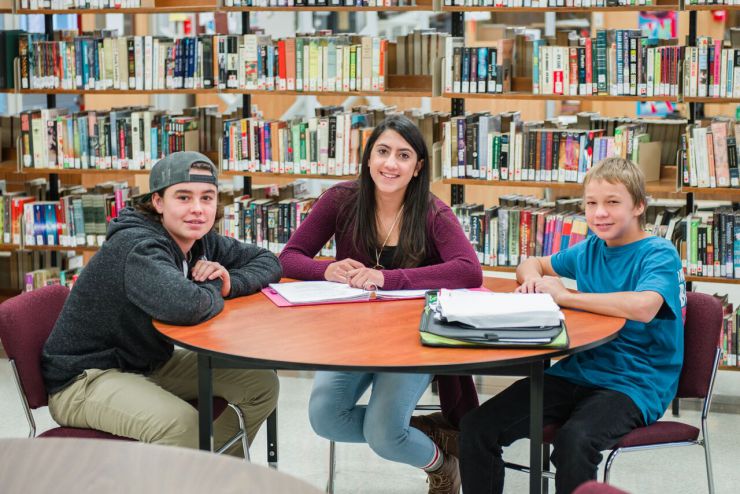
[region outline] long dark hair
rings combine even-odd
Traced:
[[[376,209],[375,184],[369,171],[369,163],[374,144],[385,130],[394,130],[410,145],[417,155],[418,162],[422,163],[417,175],[408,184],[403,201],[403,214],[398,245],[394,255],[394,264],[405,268],[418,267],[426,257],[428,249],[427,229],[426,225],[429,209],[432,205],[429,182],[429,153],[421,133],[411,120],[401,114],[389,116],[375,128],[368,139],[363,152],[360,174],[356,181],[357,185],[343,207],[344,228],[351,228],[354,245],[361,251],[366,252],[369,259],[375,259],[375,249],[380,247],[376,223]]]

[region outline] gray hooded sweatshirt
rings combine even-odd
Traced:
[[[172,355],[174,346],[156,331],[152,323],[153,319],[179,325],[193,325],[215,317],[224,307],[221,279],[197,283],[190,279],[190,270],[200,258],[218,262],[229,271],[231,282],[230,298],[255,293],[269,283],[278,281],[281,276],[281,267],[276,257],[267,250],[210,232],[194,244],[187,261],[181,250],[162,225],[127,207],[109,225],[106,241],[79,276],[42,351],[42,373],[50,395],[64,388],[87,369],[119,369],[127,372],[148,373],[163,365]]]

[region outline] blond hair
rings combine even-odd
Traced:
[[[624,185],[632,199],[634,206],[643,205],[644,209],[639,218],[640,226],[644,228],[646,221],[646,215],[648,200],[645,183],[645,179],[643,173],[632,161],[619,157],[609,157],[599,162],[588,171],[584,179],[584,192],[587,185],[594,180],[603,180],[612,184],[620,183]]]

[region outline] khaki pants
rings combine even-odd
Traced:
[[[50,413],[56,422],[64,426],[96,429],[143,442],[198,448],[198,411],[184,400],[197,399],[197,354],[186,350],[176,349],[172,358],[161,368],[148,376],[112,369],[106,370],[88,369],[71,384],[48,398]],[[272,370],[213,369],[213,393],[240,408],[244,413],[250,445],[262,423],[276,407],[279,387],[278,378]],[[214,422],[214,438],[217,448],[238,431],[238,419],[232,411],[227,410]],[[243,455],[240,442],[230,449],[229,454]]]

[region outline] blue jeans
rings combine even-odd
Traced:
[[[367,443],[374,452],[384,459],[405,463],[420,468],[432,462],[435,452],[434,443],[422,432],[409,426],[410,418],[418,401],[434,376],[425,374],[338,372],[317,372],[309,404],[309,419],[314,430],[318,435],[337,442]],[[372,391],[368,405],[357,405],[357,401],[372,383]]]

